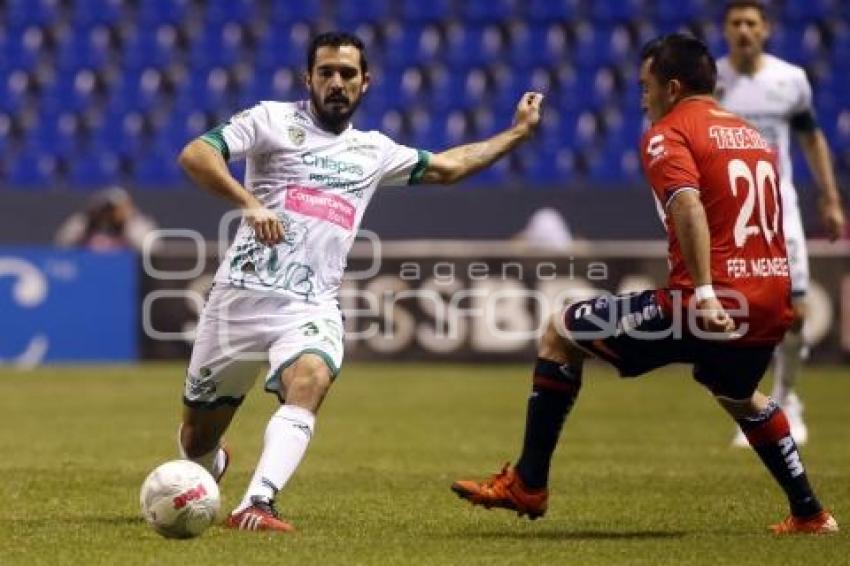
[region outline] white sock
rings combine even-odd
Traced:
[[[226,464],[226,456],[220,445],[207,453],[195,458],[189,458],[182,443],[182,425],[179,426],[177,439],[178,451],[181,458],[190,460],[204,467],[214,478],[218,478],[222,472]]]
[[[305,453],[315,427],[315,415],[309,410],[293,405],[282,405],[270,419],[265,432],[263,451],[248,488],[242,501],[236,510],[237,512],[251,505],[251,498],[257,496],[273,500],[277,492],[282,489],[297,468]]]
[[[788,332],[781,343],[777,347],[775,354],[774,381],[771,397],[777,401],[780,405],[784,404],[795,386],[798,376],[804,349],[802,332]]]

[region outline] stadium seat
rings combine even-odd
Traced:
[[[59,16],[58,10],[55,10],[51,2],[44,0],[8,0],[5,4],[5,19],[10,28],[29,26],[29,25],[44,26],[54,23]]]
[[[570,20],[574,18],[579,8],[580,0],[531,0],[527,3],[526,12],[531,20],[537,22],[551,22],[561,20]]]
[[[390,0],[361,0],[357,2],[339,2],[337,5],[337,20],[342,29],[351,29],[364,22],[378,22],[390,12],[391,4]]]
[[[631,21],[639,17],[644,8],[642,0],[623,0],[619,2],[594,2],[591,4],[590,15],[596,22],[603,22],[607,24],[614,22],[624,22]]]
[[[221,27],[228,22],[243,24],[247,24],[258,17],[258,12],[256,8],[257,3],[253,0],[229,0],[226,2],[213,2],[207,3],[207,8],[205,13],[206,25],[212,25],[217,27]],[[277,2],[274,4],[281,4],[283,3]]]
[[[155,150],[140,154],[133,162],[133,178],[139,187],[148,190],[165,190],[172,189],[184,181],[183,174],[176,163],[177,151]]]
[[[11,142],[15,141],[12,136],[14,131],[15,125],[13,116],[4,112],[0,112],[0,155],[7,155]]]
[[[401,0],[400,5],[401,11],[406,21],[419,22],[433,21],[441,16],[453,15],[453,8],[451,0],[430,0],[426,2],[419,0]]]
[[[308,2],[237,0],[216,3],[193,0],[8,0],[2,4],[0,38],[0,126],[11,136],[0,141],[10,164],[23,158],[42,162],[41,168],[5,166],[5,175],[22,186],[97,185],[111,175],[159,187],[182,181],[172,167],[157,162],[206,128],[263,99],[290,100],[306,97],[301,78],[308,40],[318,30],[332,25],[358,31],[368,46],[374,84],[356,116],[358,126],[388,130],[400,143],[441,147],[491,133],[509,122],[519,96],[528,89],[539,89],[547,95],[547,115],[536,145],[548,158],[538,160],[524,153],[494,173],[485,173],[470,182],[488,179],[498,183],[527,173],[535,184],[551,178],[633,179],[634,148],[644,127],[636,78],[636,54],[644,42],[662,32],[684,29],[702,36],[717,55],[726,51],[719,19],[723,3],[706,0],[625,0],[621,2],[590,2],[586,0],[383,0]],[[847,102],[850,98],[850,17],[845,0],[786,0],[777,8],[770,50],[806,68],[812,78],[819,119],[837,152],[836,161],[840,174],[847,175]],[[90,158],[97,149],[105,152],[105,162]],[[86,156],[85,163],[76,163],[69,152]],[[64,130],[73,120],[76,115],[78,129]]]
[[[41,152],[32,152],[14,155],[10,162],[11,164],[4,184],[10,188],[30,190],[43,189],[57,184],[57,178],[61,167],[60,158],[53,154]]]
[[[654,17],[662,26],[668,29],[682,25],[700,16],[700,14],[694,2],[684,2],[680,0],[657,0],[655,3]]]
[[[96,189],[114,183],[121,176],[120,157],[117,153],[110,151],[106,148],[97,148],[96,150],[76,155],[69,163],[67,180],[70,188],[87,190]]]
[[[103,24],[107,25],[117,23],[122,17],[122,2],[115,0],[76,0],[73,5],[73,9],[72,22],[76,28],[90,28],[96,25]]]
[[[283,23],[290,24],[298,22],[315,21],[320,17],[320,6],[318,2],[311,2],[307,1],[303,2],[297,1],[293,2],[285,1],[276,1],[271,3],[271,16],[273,24],[278,24]]]
[[[459,3],[459,16],[465,22],[476,23],[478,24],[503,22],[511,18],[514,12],[514,3],[510,0],[466,0],[463,2]]]
[[[145,27],[150,27],[165,23],[176,24],[187,19],[192,5],[192,0],[146,0],[137,4],[138,12],[136,16]]]

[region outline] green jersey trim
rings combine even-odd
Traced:
[[[417,150],[418,158],[418,162],[411,171],[408,183],[410,185],[414,185],[420,183],[430,163],[431,157],[431,153],[423,150]]]
[[[207,143],[216,149],[221,153],[225,160],[229,160],[230,156],[229,148],[223,136],[223,128],[229,123],[225,123],[215,127],[202,135],[200,139]]]

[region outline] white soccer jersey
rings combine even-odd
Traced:
[[[801,114],[812,113],[812,90],[803,69],[769,54],[764,54],[764,66],[753,75],[739,74],[732,66],[727,55],[718,60],[717,96],[722,106],[734,113],[743,117],[757,127],[763,136],[777,149],[780,161],[780,173],[784,189],[793,188],[792,179],[793,174],[790,147],[791,119]]]
[[[263,102],[234,116],[230,121],[201,137],[222,151],[227,159],[247,159],[245,186],[265,207],[277,214],[284,227],[283,241],[275,247],[265,246],[256,239],[253,229],[243,220],[235,238],[215,276],[215,283],[262,291],[270,291],[313,304],[336,299],[348,255],[366,207],[378,186],[403,185],[419,182],[431,157],[429,153],[397,144],[377,131],[362,132],[350,127],[338,135],[327,131],[317,125],[307,100],[294,103]]]
[[[805,236],[792,177],[793,172],[790,148],[792,122],[795,118],[814,114],[812,103],[812,90],[803,69],[769,54],[764,54],[764,66],[754,75],[739,74],[732,66],[727,55],[717,62],[718,74],[717,95],[721,105],[751,122],[776,149],[779,155],[780,175],[780,190],[783,207],[783,228],[791,271],[792,292],[796,295],[805,295],[809,281],[808,259]]]

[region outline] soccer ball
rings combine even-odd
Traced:
[[[146,521],[160,534],[168,538],[190,538],[198,536],[212,524],[220,508],[220,494],[216,481],[203,467],[189,460],[174,460],[162,464],[149,474],[142,485],[140,495],[141,512]]]

